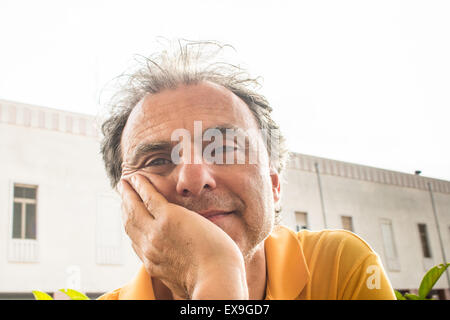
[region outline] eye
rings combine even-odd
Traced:
[[[145,166],[147,167],[156,166],[160,166],[169,164],[173,164],[172,163],[170,160],[163,158],[157,158],[153,160],[146,163]]]
[[[227,146],[225,145],[221,147],[218,147],[213,150],[214,154],[217,153],[222,153],[231,152],[236,150],[238,149],[234,146]]]

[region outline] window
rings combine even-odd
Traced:
[[[431,258],[431,252],[429,244],[428,236],[427,232],[427,228],[426,224],[418,224],[419,235],[420,237],[422,247],[423,257],[426,258]]]
[[[386,219],[381,219],[381,233],[383,241],[384,248],[387,265],[390,270],[396,271],[400,270],[397,251],[394,239],[392,224],[390,220]]]
[[[308,229],[307,213],[305,212],[295,212],[296,228],[296,230],[297,232],[303,229]]]
[[[13,214],[12,225],[12,239],[36,239],[36,203],[37,187],[14,184]]]
[[[341,216],[342,226],[343,229],[353,232],[354,231],[353,227],[353,223],[352,218],[351,216]]]

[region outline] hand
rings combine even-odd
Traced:
[[[126,232],[132,241],[132,246],[144,264],[150,275],[160,279],[172,292],[175,297],[186,299],[248,299],[248,290],[246,282],[244,259],[241,252],[235,242],[221,229],[213,223],[195,212],[169,202],[155,188],[148,179],[138,174],[121,179],[121,189],[123,220]]]

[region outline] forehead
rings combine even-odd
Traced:
[[[140,142],[169,141],[173,131],[177,129],[186,129],[193,132],[194,121],[201,121],[203,129],[227,124],[235,126],[244,130],[257,129],[257,123],[252,113],[246,104],[238,97],[229,90],[219,85],[207,82],[203,82],[195,85],[181,86],[175,89],[166,90],[154,95],[148,95],[135,106],[128,119],[122,135],[122,149],[125,154]]]

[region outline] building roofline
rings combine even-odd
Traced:
[[[97,116],[90,114],[77,112],[69,111],[52,107],[48,107],[40,105],[28,103],[21,102],[13,100],[0,98],[0,105],[13,105],[26,107],[30,108],[43,110],[47,111],[52,112],[64,113],[76,116],[81,116],[85,118],[92,118],[93,120]]]
[[[98,117],[91,115],[62,110],[25,103],[17,102],[10,100],[0,99],[0,123],[19,126],[41,129],[84,136],[91,137],[99,137],[100,133],[98,123]]]
[[[430,183],[433,191],[445,193],[450,193],[450,181],[402,172],[353,163],[314,156],[291,151],[289,163],[286,168],[312,172],[316,173],[315,163],[318,163],[320,174],[338,176],[353,179],[393,185],[404,187],[414,188],[428,190],[428,183]]]

